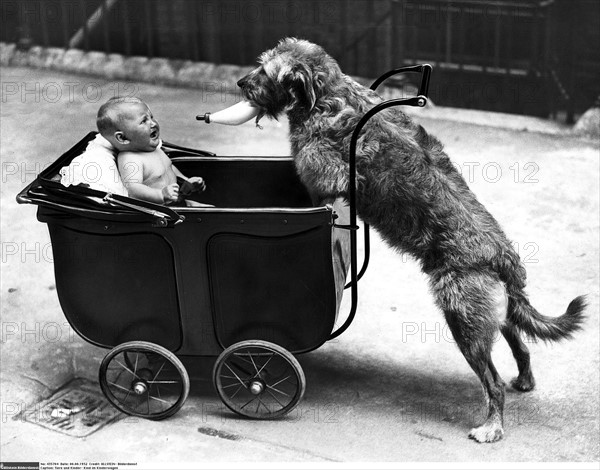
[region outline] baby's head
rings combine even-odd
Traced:
[[[119,151],[148,152],[155,150],[160,142],[160,131],[158,123],[155,121],[149,108],[143,101],[135,97],[113,97],[100,107],[97,117],[97,125],[99,133],[106,139]]]

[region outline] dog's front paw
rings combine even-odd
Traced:
[[[472,429],[469,434],[469,438],[473,439],[480,443],[490,443],[498,441],[503,438],[504,432],[502,426],[498,423],[485,423],[485,424],[477,428]]]

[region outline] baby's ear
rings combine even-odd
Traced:
[[[125,144],[129,143],[129,141],[126,137],[124,133],[121,131],[117,131],[114,133],[114,137],[116,141],[120,144]]]

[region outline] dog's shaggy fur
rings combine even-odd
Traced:
[[[462,353],[481,381],[488,404],[488,415],[484,424],[472,430],[469,436],[480,442],[494,442],[503,436],[503,409],[505,398],[505,385],[492,362],[491,353],[495,335],[500,330],[510,346],[520,372],[511,385],[519,391],[531,391],[535,384],[530,365],[529,351],[520,336],[520,332],[536,338],[554,341],[570,337],[584,322],[585,297],[578,297],[571,302],[565,314],[556,318],[543,316],[530,304],[525,293],[526,273],[518,255],[497,222],[478,201],[445,153],[440,142],[396,108],[389,108],[373,117],[362,132],[357,149],[357,211],[359,216],[377,230],[392,248],[409,253],[421,262],[423,271],[429,275],[431,288]],[[266,115],[273,118],[285,112],[289,119],[292,152],[301,179],[316,198],[347,196],[349,180],[348,152],[350,137],[360,118],[381,99],[376,93],[360,85],[342,73],[337,63],[319,46],[304,40],[289,38],[260,56],[260,66],[239,81],[243,96],[262,110],[256,120]]]

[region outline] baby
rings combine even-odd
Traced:
[[[186,178],[173,164],[170,159],[161,148],[160,129],[149,108],[142,100],[132,97],[111,99],[101,106],[98,112],[97,123],[99,133],[119,151],[117,161],[119,172],[130,197],[161,204],[182,203],[189,206],[205,206],[194,201],[190,201],[184,198],[195,192],[205,191],[205,183],[201,177]]]

